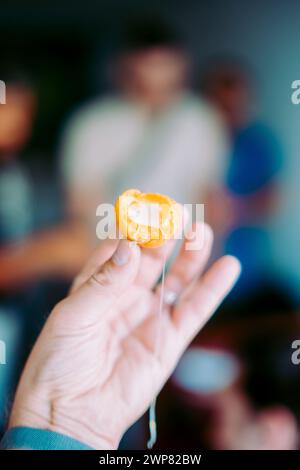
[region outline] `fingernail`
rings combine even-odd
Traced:
[[[235,283],[240,275],[242,269],[241,264],[237,258],[233,256],[229,255],[224,255],[224,259],[226,258],[230,263],[227,262],[223,267],[223,268],[218,274],[217,282],[221,283],[224,278],[232,279],[232,282]]]
[[[115,253],[113,254],[112,259],[115,264],[119,266],[122,266],[128,263],[129,260],[132,252],[132,249],[129,242],[126,240],[121,240],[119,244]]]

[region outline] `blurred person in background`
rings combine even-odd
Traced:
[[[211,107],[196,99],[187,89],[189,58],[174,30],[158,18],[140,19],[128,25],[122,40],[122,47],[111,69],[117,91],[115,95],[95,100],[82,108],[71,118],[64,135],[62,147],[62,166],[68,194],[69,207],[72,213],[94,220],[96,206],[102,202],[114,202],[118,194],[129,187],[136,187],[143,191],[165,193],[183,203],[203,203],[206,192],[218,186],[223,176],[225,133],[220,121]]]
[[[24,239],[30,234],[33,228],[33,196],[30,176],[20,157],[25,146],[31,135],[36,106],[36,97],[29,79],[19,70],[10,67],[6,72],[6,104],[0,106],[0,251],[4,252],[7,245]],[[19,350],[23,335],[23,321],[21,313],[22,307],[21,295],[13,297],[0,292],[0,327],[1,339],[6,343],[7,353],[11,359],[5,367],[0,367],[0,402],[5,405],[8,401],[12,386],[16,365],[21,356]],[[1,409],[0,418],[0,430],[4,423],[5,415],[5,406]]]
[[[61,274],[63,276],[74,268],[72,263],[78,263],[71,239],[65,237],[66,230],[64,225],[48,230],[49,223],[46,212],[50,212],[49,205],[57,203],[53,194],[58,192],[51,174],[46,168],[45,155],[38,155],[33,164],[24,159],[27,145],[31,137],[38,101],[36,90],[32,82],[18,65],[9,64],[2,72],[6,85],[6,104],[0,105],[0,263],[1,267],[0,276],[0,293],[6,295],[13,295],[22,290],[36,280]],[[43,190],[44,183],[53,188],[51,193]],[[76,244],[76,230],[73,234],[74,244]],[[34,166],[39,167],[39,172],[35,174]],[[38,230],[44,225],[47,227],[42,231]],[[52,202],[44,201],[46,196]]]
[[[207,68],[202,78],[202,91],[207,99],[221,112],[226,122],[231,143],[231,149],[225,189],[218,193],[215,192],[208,205],[209,219],[223,241],[223,251],[237,255],[242,262],[243,273],[233,293],[234,300],[244,300],[251,312],[250,298],[257,309],[271,308],[284,309],[286,305],[285,295],[280,296],[275,276],[272,272],[272,259],[268,229],[271,218],[276,210],[278,199],[278,176],[282,165],[283,157],[282,148],[274,132],[257,117],[253,85],[249,73],[237,60],[214,60]]]
[[[9,359],[8,363],[0,369],[0,402],[4,404],[0,414],[0,431],[5,420],[6,406],[8,406],[15,378],[52,306],[66,291],[66,286],[50,281],[52,273],[51,246],[47,241],[55,239],[53,232],[47,230],[54,211],[49,207],[57,204],[54,194],[57,190],[50,171],[46,171],[45,155],[29,155],[28,144],[31,138],[38,105],[37,91],[32,79],[17,60],[6,62],[3,58],[1,72],[6,85],[6,103],[0,106],[0,278],[0,338],[5,342]],[[47,227],[42,234],[35,235],[43,225]],[[42,280],[42,273],[49,279]]]
[[[28,78],[18,71],[9,71],[6,82],[6,104],[0,106],[0,241],[1,245],[21,239],[28,235],[32,231],[33,219],[32,209],[33,201],[29,175],[24,165],[20,159],[20,154],[31,136],[32,128],[36,105],[36,97]]]
[[[293,313],[293,305],[280,283],[279,274],[275,272],[271,248],[270,225],[277,208],[279,197],[278,179],[283,161],[283,152],[276,135],[258,116],[253,84],[248,69],[234,59],[213,60],[207,67],[201,81],[201,89],[204,95],[224,116],[231,142],[231,151],[228,156],[229,165],[224,189],[213,194],[207,206],[206,216],[214,228],[219,241],[219,247],[223,252],[234,254],[242,261],[243,271],[225,307],[227,317],[233,315],[232,329],[228,333],[227,340],[235,342],[239,327],[243,328],[240,315],[249,316],[248,337],[241,348],[233,347],[231,352],[241,358],[245,363],[247,379],[239,391],[239,397],[224,392],[225,401],[218,396],[216,411],[212,424],[210,445],[214,448],[260,449],[267,448],[272,449],[295,448],[298,440],[298,430],[296,420],[297,408],[284,392],[284,386],[288,381],[288,362],[283,373],[278,363],[278,357],[289,356],[289,341],[279,348],[275,340],[276,324],[275,313]],[[270,319],[267,328],[263,321],[266,313]],[[259,314],[258,322],[254,324],[254,314]],[[292,386],[299,388],[295,380]],[[269,343],[276,345],[272,350]],[[221,327],[225,328],[221,318]]]
[[[1,71],[6,83],[6,104],[0,105],[0,263],[1,267],[0,276],[0,294],[6,296],[15,296],[36,281],[53,278],[70,279],[73,273],[81,264],[88,252],[87,247],[81,232],[68,221],[57,225],[58,220],[63,217],[56,215],[64,212],[57,205],[63,207],[64,203],[57,183],[48,169],[43,155],[38,155],[33,165],[23,159],[27,144],[31,137],[38,101],[36,91],[31,80],[22,69],[9,63],[6,70]],[[48,214],[53,212],[58,213],[53,217]]]

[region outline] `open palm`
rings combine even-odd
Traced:
[[[10,422],[11,426],[29,426],[49,429],[60,432],[80,440],[95,448],[116,448],[125,430],[143,414],[170,375],[183,351],[209,318],[232,286],[239,273],[239,263],[232,257],[222,257],[202,276],[203,270],[211,251],[212,237],[211,230],[205,225],[204,230],[196,231],[198,250],[188,251],[185,243],[165,278],[165,294],[160,315],[161,286],[157,284],[165,262],[175,245],[171,241],[161,248],[143,249],[126,241],[106,241],[101,244],[76,280],[70,295],[56,306],[48,319],[27,363],[17,393]],[[176,294],[177,300],[174,305],[167,301]],[[128,257],[124,263],[124,254]]]

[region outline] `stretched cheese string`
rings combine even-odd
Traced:
[[[157,328],[155,344],[154,352],[155,358],[159,360],[159,356],[161,339],[160,333],[161,331],[161,327],[163,307],[164,293],[165,282],[166,260],[166,256],[165,256],[163,264],[161,283],[161,287],[160,296],[158,316],[157,323]],[[157,397],[155,397],[152,402],[149,409],[149,429],[150,435],[149,439],[147,443],[147,448],[152,449],[157,440],[157,430],[156,409],[156,405]]]

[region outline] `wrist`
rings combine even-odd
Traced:
[[[19,427],[33,428],[50,431],[65,435],[97,450],[115,450],[118,446],[120,438],[114,438],[103,433],[95,431],[92,423],[85,423],[73,418],[71,413],[63,413],[51,402],[46,406],[38,401],[33,402],[14,406],[12,412],[9,422],[8,429]]]

